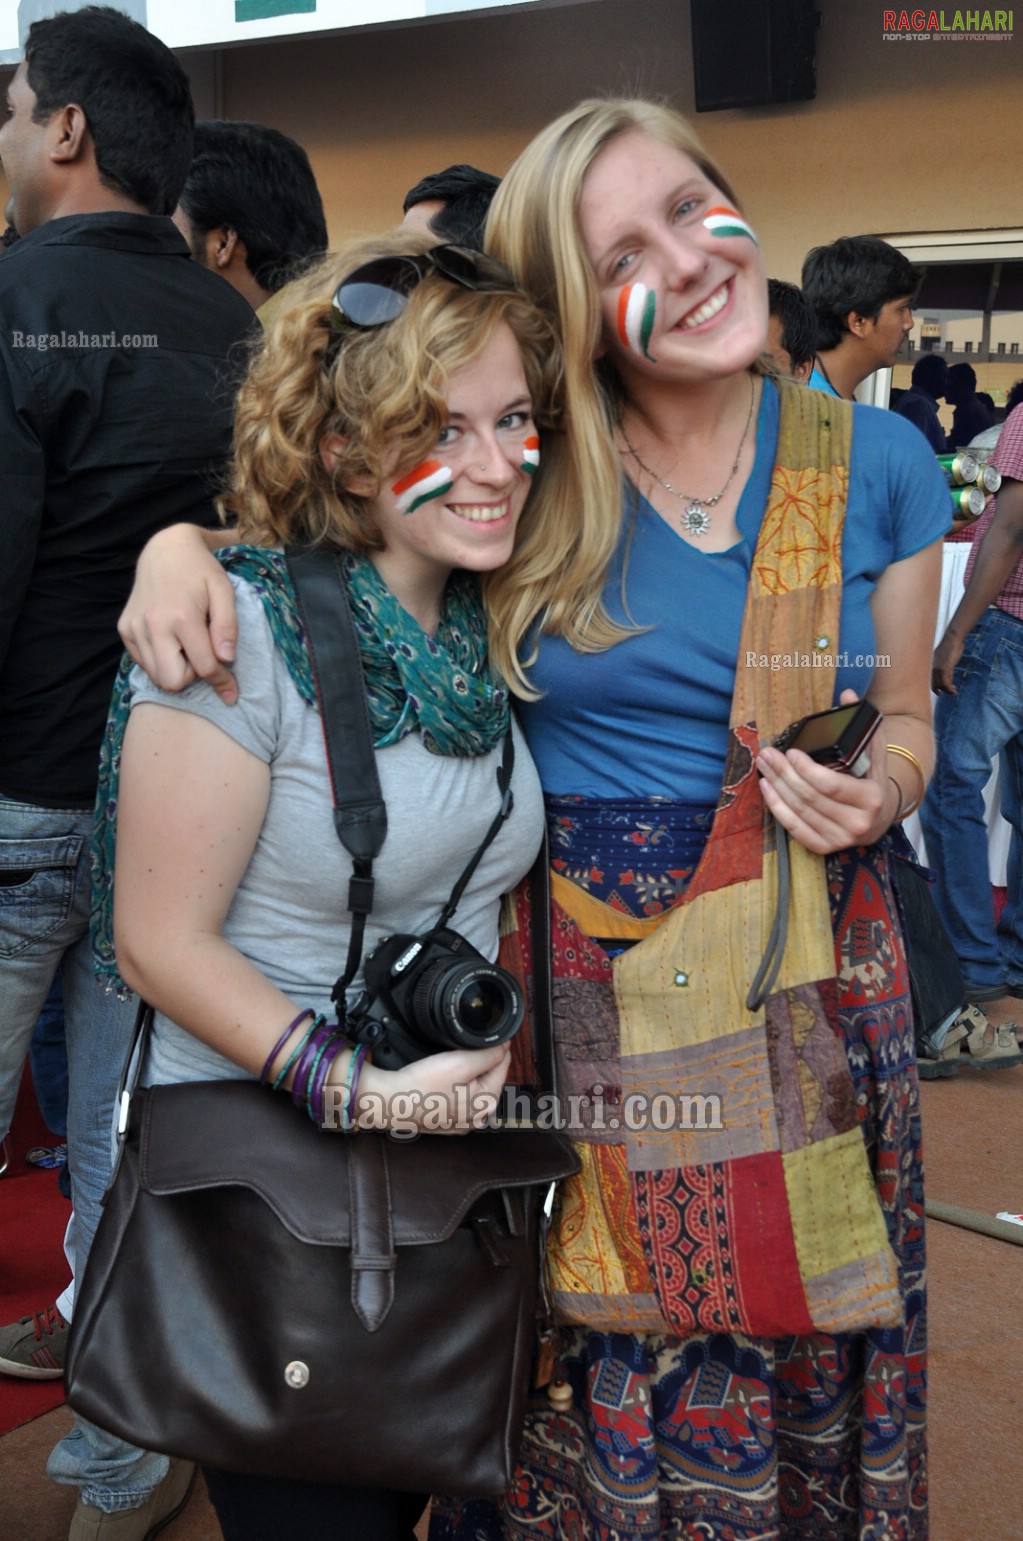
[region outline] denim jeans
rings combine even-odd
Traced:
[[[89,927],[92,812],[46,809],[0,797],[0,1133],[8,1130],[33,1029],[59,966],[63,975],[69,1078],[67,1141],[74,1210],[72,1267],[81,1274],[100,1215],[102,1196],[111,1175],[114,1104],[121,1070],[131,1041],[136,1002],[121,1001],[98,985],[93,973]],[[80,1485],[85,1502],[108,1512],[138,1506],[167,1472],[167,1457],[144,1452],[78,1419],[51,1455],[47,1470],[55,1480]]]
[[[957,695],[941,694],[935,712],[936,768],[920,814],[929,863],[938,876],[934,899],[962,966],[969,1000],[981,1001],[1003,995],[1007,985],[1023,986],[1023,916],[1020,891],[1023,829],[1023,623],[995,607],[990,607],[969,634],[954,679]],[[1008,866],[1008,900],[996,929],[994,922],[983,795],[995,754],[1001,754],[1001,813],[1012,828]]]
[[[52,1133],[63,1136],[67,1133],[68,1072],[62,976],[58,970],[33,1032],[29,1056],[36,1097],[44,1120]]]

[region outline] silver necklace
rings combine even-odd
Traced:
[[[725,483],[716,494],[703,498],[681,491],[651,469],[640,456],[631,442],[622,423],[620,427],[628,451],[642,469],[666,491],[687,504],[680,517],[681,528],[686,534],[699,538],[707,533],[712,523],[708,511],[720,501],[730,486],[737,472],[743,450],[751,425],[755,400],[755,386],[751,375],[750,379],[751,393],[749,410],[736,455]]]

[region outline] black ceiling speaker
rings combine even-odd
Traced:
[[[691,0],[691,14],[696,111],[707,111],[814,99],[816,90],[815,51],[817,17],[814,0]]]

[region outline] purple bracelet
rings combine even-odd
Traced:
[[[313,1030],[303,1045],[301,1054],[297,1061],[290,1094],[294,1104],[300,1111],[306,1108],[306,1093],[309,1081],[321,1053],[336,1032],[336,1024],[328,1024],[321,1014],[315,1018]]]
[[[314,1016],[312,1009],[308,1008],[298,1014],[287,1026],[274,1046],[266,1060],[260,1073],[260,1080],[265,1084],[270,1084],[272,1079],[272,1066],[278,1054],[283,1048],[294,1031],[308,1018]]]
[[[355,1118],[355,1111],[359,1081],[362,1069],[368,1053],[367,1045],[359,1043],[354,1049],[346,1080],[346,1096],[344,1109],[342,1113],[342,1131],[347,1133],[356,1132],[358,1127]]]
[[[307,1092],[306,1109],[311,1120],[320,1128],[329,1127],[325,1116],[324,1093],[327,1079],[331,1069],[342,1051],[348,1046],[348,1041],[342,1033],[336,1033],[323,1048],[311,1073]]]

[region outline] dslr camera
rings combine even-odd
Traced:
[[[454,1049],[482,1049],[511,1039],[524,1020],[524,1001],[518,981],[505,970],[491,963],[455,931],[442,927],[419,936],[401,933],[383,938],[364,963],[365,991],[345,1015],[348,1036],[372,1050],[374,1064],[391,1071],[433,1053]]]

